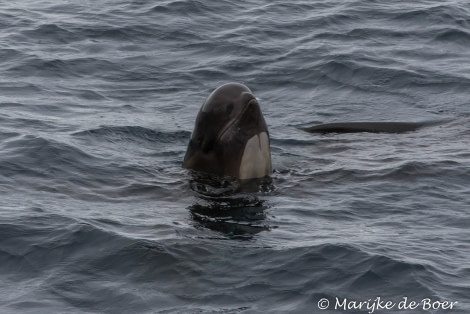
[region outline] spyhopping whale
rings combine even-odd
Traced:
[[[217,88],[210,94],[202,106],[197,116],[194,129],[183,162],[183,168],[214,174],[220,176],[231,176],[242,180],[247,179],[261,178],[270,175],[272,171],[269,132],[258,102],[252,92],[247,86],[237,83],[228,83]],[[302,130],[312,133],[326,133],[335,132],[339,133],[368,132],[400,133],[414,131],[430,123],[400,122],[345,122],[343,123],[332,123],[316,125]]]

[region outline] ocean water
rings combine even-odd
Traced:
[[[144,1],[2,1],[0,17],[0,313],[470,313],[470,5],[464,0],[390,1],[379,0],[323,1],[212,1],[190,0]],[[221,181],[219,186],[207,185],[181,166],[197,112],[207,95],[220,84],[236,81],[248,85],[258,98],[270,130],[274,175],[254,192],[228,193],[237,182]],[[348,121],[440,121],[444,123],[403,134],[307,134],[299,128],[321,123]]]

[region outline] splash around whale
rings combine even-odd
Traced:
[[[248,87],[239,83],[229,83],[219,87],[212,92],[203,104],[197,116],[194,129],[187,148],[183,163],[184,168],[220,176],[230,176],[243,180],[260,178],[271,175],[272,170],[269,132],[258,102],[256,98]],[[400,133],[414,131],[433,122],[345,122],[343,123],[334,123],[322,124],[303,129],[305,131],[312,133],[351,133],[355,132]]]

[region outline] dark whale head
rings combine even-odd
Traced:
[[[222,176],[230,176],[242,179],[251,179],[264,177],[271,174],[271,163],[269,133],[257,100],[253,95],[250,89],[244,85],[236,83],[230,83],[221,86],[212,92],[202,106],[197,116],[194,130],[191,137],[182,167]]]

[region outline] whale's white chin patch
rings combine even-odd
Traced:
[[[266,132],[262,132],[259,134],[255,135],[247,141],[241,161],[239,172],[239,179],[247,179],[260,178],[270,174],[271,172],[271,161],[269,140],[268,136]]]

